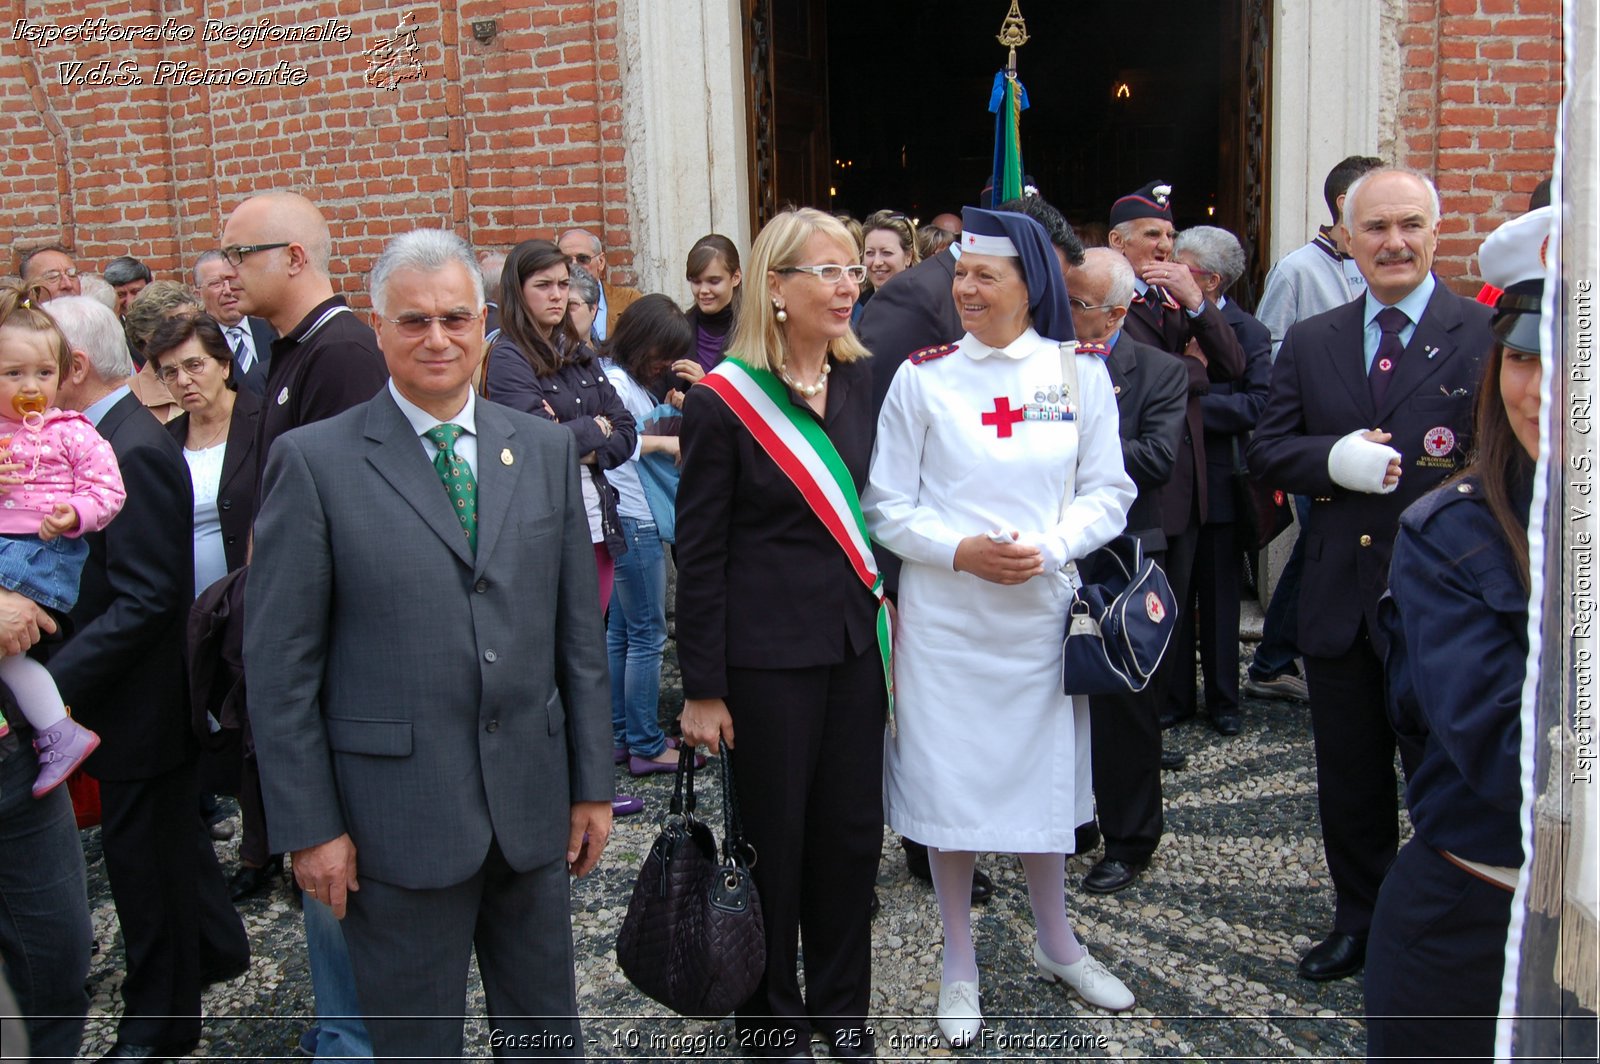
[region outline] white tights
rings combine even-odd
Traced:
[[[22,713],[34,730],[41,733],[59,723],[67,714],[60,694],[52,677],[43,665],[24,655],[0,657],[0,677],[11,690]]]
[[[977,854],[970,851],[948,851],[928,847],[930,867],[939,904],[944,935],[943,982],[974,981],[977,977],[977,966],[971,928],[971,887]],[[1048,959],[1059,964],[1072,964],[1084,957],[1084,950],[1071,929],[1066,908],[1064,884],[1065,855],[1058,853],[1018,854],[1024,868],[1040,946]]]

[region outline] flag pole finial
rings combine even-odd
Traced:
[[[1002,23],[997,39],[999,43],[1008,48],[1007,77],[1016,77],[1016,49],[1029,40],[1024,19],[1019,9],[1019,0],[1012,0],[1009,10]]]

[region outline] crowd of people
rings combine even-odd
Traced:
[[[1549,206],[1505,224],[1481,253],[1497,306],[1455,296],[1431,273],[1441,205],[1427,176],[1353,155],[1327,175],[1328,226],[1274,267],[1253,315],[1228,296],[1247,267],[1237,236],[1214,226],[1175,229],[1172,187],[1157,179],[1111,203],[1096,248],[1039,194],[919,222],[889,209],[857,221],[802,207],[775,216],[747,249],[709,233],[685,257],[690,306],[612,283],[603,241],[582,228],[491,250],[431,228],[393,237],[369,273],[369,317],[334,292],[330,226],[305,196],[271,191],[240,202],[184,281],[158,279],[135,257],[113,259],[96,285],[63,246],[26,249],[0,295],[0,710],[0,949],[37,1058],[78,1052],[91,931],[69,778],[97,780],[105,861],[126,951],[115,1059],[174,1059],[197,1045],[204,987],[246,970],[250,946],[235,904],[278,884],[287,854],[301,895],[316,1014],[298,1050],[312,1059],[459,1059],[469,954],[475,954],[505,1054],[581,1056],[568,885],[600,862],[614,819],[645,807],[617,785],[720,754],[731,761],[764,918],[766,975],[734,1016],[749,1055],[809,1060],[814,1033],[837,1059],[875,1058],[868,1020],[875,879],[886,824],[936,895],[945,940],[931,1017],[951,1047],[971,1045],[985,1023],[971,909],[991,892],[979,853],[1018,853],[1038,934],[1026,948],[1042,976],[1112,1013],[1136,998],[1074,935],[1067,892],[1119,892],[1140,878],[1163,836],[1162,772],[1183,766],[1162,733],[1202,713],[1223,737],[1240,733],[1239,626],[1248,478],[1295,495],[1300,529],[1243,688],[1258,697],[1310,700],[1323,839],[1336,900],[1330,931],[1299,963],[1307,980],[1367,975],[1370,1055],[1487,1055],[1520,847],[1517,757],[1529,567],[1526,530],[1539,437],[1537,295]],[[1152,682],[1139,693],[1064,695],[1060,643],[1080,559],[1124,533],[1164,568],[1178,602],[1177,632]],[[663,720],[661,686],[672,570],[683,715]],[[213,851],[219,793],[241,809],[240,867],[226,880]],[[1397,858],[1396,751],[1415,834]],[[1066,855],[1104,848],[1084,878],[1066,882]]]

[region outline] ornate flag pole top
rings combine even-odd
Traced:
[[[1007,76],[1012,78],[1016,77],[1016,49],[1029,40],[1024,20],[1019,8],[1019,0],[1012,0],[1009,11],[1003,21],[996,41],[1009,49],[1007,69]]]

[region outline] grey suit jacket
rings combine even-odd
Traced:
[[[613,794],[608,676],[595,570],[572,435],[556,425],[483,401],[477,402],[479,523],[476,559],[424,449],[386,388],[373,399],[332,418],[288,432],[275,443],[267,463],[247,594],[245,654],[251,712],[273,850],[294,851],[349,833],[357,848],[358,873],[405,888],[438,888],[462,882],[479,869],[494,839],[513,868],[523,872],[564,857],[572,802],[609,800]]]

